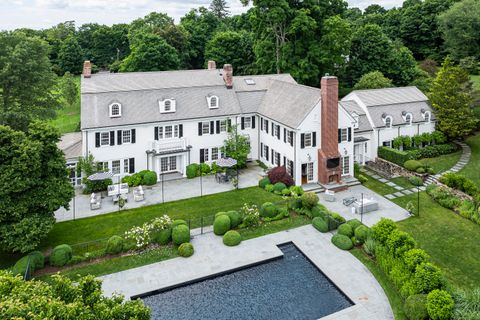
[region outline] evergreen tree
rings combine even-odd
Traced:
[[[209,8],[212,13],[220,19],[223,19],[227,17],[230,13],[228,5],[226,0],[212,0],[212,1]]]

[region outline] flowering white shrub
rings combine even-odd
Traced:
[[[125,232],[125,237],[127,240],[131,240],[135,241],[137,248],[142,248],[148,245],[151,241],[151,234],[153,231],[157,231],[166,229],[170,227],[172,223],[171,218],[167,215],[163,215],[162,217],[156,218],[150,221],[145,223],[141,226],[136,226]]]
[[[260,219],[260,215],[258,207],[256,205],[252,204],[245,203],[240,210],[242,212],[243,216],[243,223],[246,227],[257,226],[259,223]]]
[[[152,230],[156,230],[156,231],[160,230],[164,230],[170,228],[172,224],[172,220],[168,215],[164,215],[161,217],[153,219],[150,223]]]

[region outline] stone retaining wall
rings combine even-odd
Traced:
[[[425,174],[419,174],[408,170],[396,164],[381,158],[376,158],[376,160],[372,162],[369,162],[366,164],[368,168],[376,172],[376,173],[389,179],[399,177],[401,176],[406,177],[416,176],[424,179]]]

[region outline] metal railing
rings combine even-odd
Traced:
[[[187,145],[186,142],[185,138],[170,138],[172,139],[167,139],[163,140],[155,141],[150,142],[150,148],[148,149],[155,151],[156,153],[160,153],[173,150],[185,150]]]

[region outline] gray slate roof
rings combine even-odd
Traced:
[[[271,79],[287,82],[290,83],[295,84],[297,83],[290,74],[272,74],[268,75],[264,75],[244,76],[234,76],[234,87],[235,91],[239,92],[248,91],[265,91],[269,89]],[[256,83],[253,85],[248,85],[245,80],[252,79]]]
[[[381,89],[359,90],[354,91],[341,100],[351,100],[350,96],[354,94],[358,96],[359,98],[367,107],[371,106],[388,105],[413,102],[424,101],[428,101],[428,98],[416,87],[402,87],[398,88],[387,88]]]
[[[57,144],[58,148],[63,151],[66,159],[75,159],[82,156],[82,132],[75,132],[73,133],[69,133],[62,135],[61,140]]]
[[[435,120],[433,112],[428,102],[424,101],[407,103],[400,104],[368,107],[368,110],[370,114],[375,127],[384,127],[385,125],[382,116],[384,114],[393,117],[393,125],[401,125],[406,124],[402,114],[404,112],[411,113],[413,117],[412,121],[413,123],[425,121],[422,114],[421,110],[430,111],[431,115],[431,120]]]
[[[349,101],[342,101],[338,102],[352,115],[354,112],[359,116],[358,119],[358,128],[355,128],[355,132],[362,132],[369,131],[373,130],[373,129],[369,121],[365,112],[355,101],[351,100]]]

